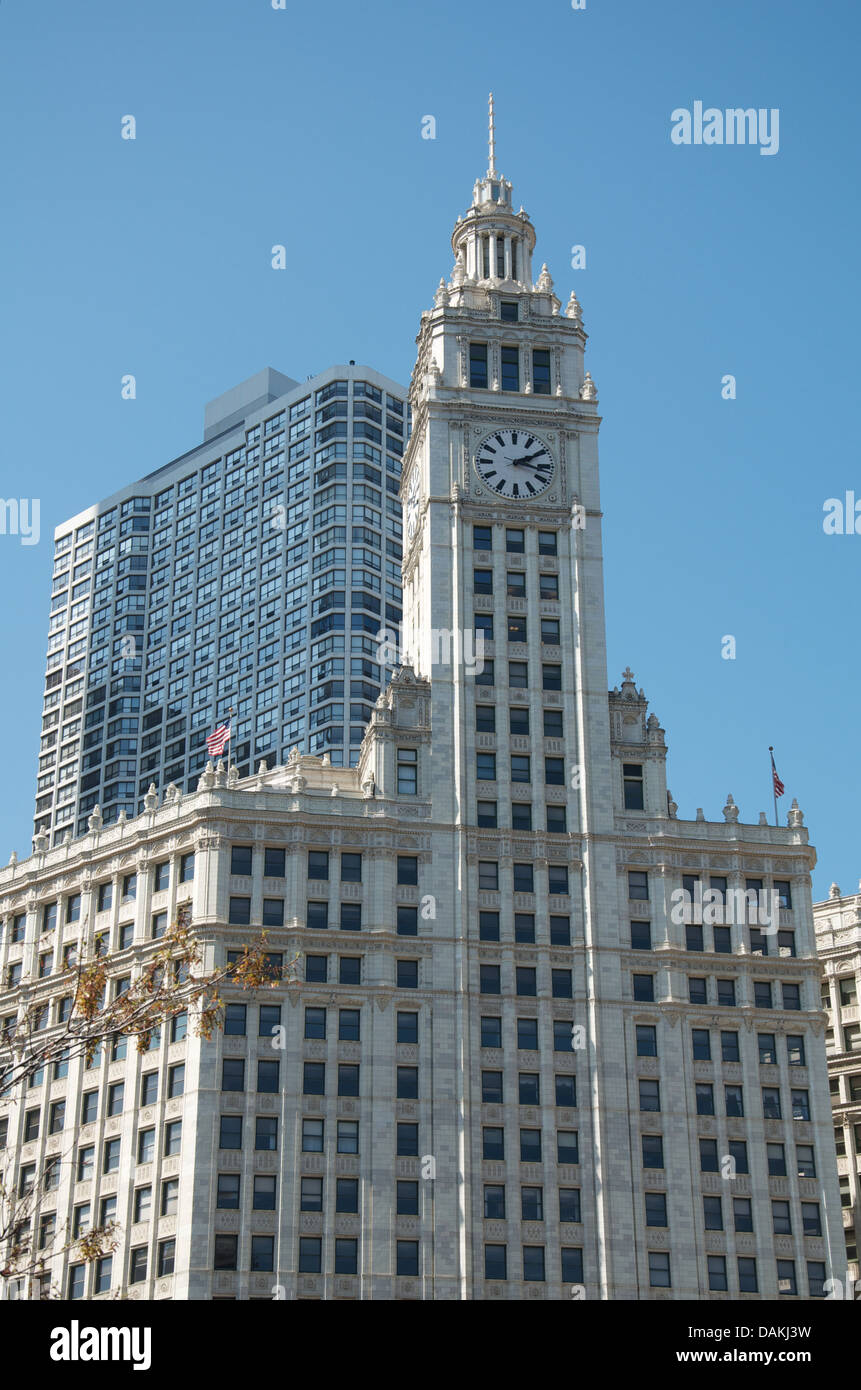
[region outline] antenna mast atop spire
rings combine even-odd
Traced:
[[[496,177],[497,173],[495,165],[495,138],[494,105],[493,95],[491,91],[489,98],[489,158],[488,177]]]

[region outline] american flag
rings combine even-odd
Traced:
[[[770,749],[771,755],[771,760],[773,779],[773,790],[775,798],[783,795],[785,790],[784,784],[780,779],[774,762],[773,753]]]
[[[220,756],[223,752],[230,739],[230,722],[217,727],[214,732],[207,736],[206,742],[208,752],[214,756]]]

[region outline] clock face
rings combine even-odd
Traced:
[[[480,478],[491,491],[504,498],[512,500],[528,500],[541,494],[551,485],[555,472],[555,461],[544,441],[529,430],[520,428],[504,428],[487,436],[478,447],[475,457],[475,468]]]
[[[406,508],[407,514],[407,530],[408,538],[412,538],[417,524],[419,504],[419,480],[417,469],[413,475],[408,492]]]

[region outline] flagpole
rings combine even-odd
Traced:
[[[773,746],[769,746],[769,750],[771,758],[772,782],[775,822],[775,826],[779,828],[779,821],[775,780],[775,766],[773,756]]]
[[[228,710],[228,736],[227,740],[228,750],[228,773],[230,770],[231,765],[232,741],[232,723],[234,711],[231,705]]]

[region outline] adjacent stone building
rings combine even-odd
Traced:
[[[853,1287],[861,1277],[858,1250],[861,1233],[861,1012],[858,1007],[861,990],[861,893],[842,896],[838,885],[832,884],[828,900],[813,905],[817,947],[823,965],[821,1006],[827,1011],[828,1021],[825,1035],[834,1121],[840,1195],[846,1248],[845,1269],[839,1275],[844,1289]]]

